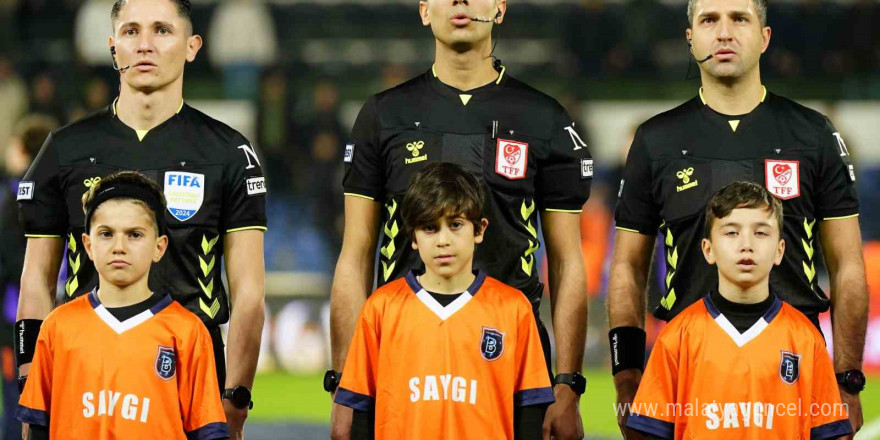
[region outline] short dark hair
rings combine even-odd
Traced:
[[[191,18],[192,14],[192,5],[190,0],[169,0],[177,6],[178,15],[186,20],[190,25],[191,30],[192,28],[192,22]],[[129,0],[116,0],[113,5],[110,16],[111,22],[115,24],[122,8],[127,4]]]
[[[82,198],[83,213],[87,212],[87,208],[98,193],[100,192],[101,188],[111,186],[115,184],[122,184],[136,186],[146,190],[151,193],[161,204],[162,211],[157,212],[147,203],[141,200],[133,198],[116,198],[111,200],[129,201],[141,206],[153,215],[153,224],[159,236],[162,232],[159,223],[159,216],[163,216],[166,208],[167,210],[167,203],[161,188],[157,183],[140,172],[134,171],[120,171],[103,178],[96,183],[92,185]],[[87,229],[86,234],[90,233]]]
[[[31,160],[35,159],[45,141],[52,131],[58,127],[57,121],[50,116],[39,114],[31,114],[24,117],[17,122],[14,128],[14,136],[19,139],[24,147],[25,153],[29,156]]]
[[[751,0],[755,6],[756,10],[761,26],[766,26],[767,20],[767,4],[766,0]],[[698,0],[688,0],[687,9],[688,27],[690,28],[693,24],[693,22],[696,4]]]
[[[484,198],[482,186],[476,177],[458,165],[450,163],[433,163],[427,165],[414,176],[403,198],[401,213],[406,233],[412,240],[416,228],[428,225],[447,215],[461,215],[473,223],[475,234],[481,233],[484,204]]]
[[[769,192],[764,186],[751,182],[738,181],[730,184],[715,193],[707,205],[706,212],[706,220],[704,234],[704,238],[710,238],[711,231],[715,220],[726,217],[735,209],[751,209],[764,208],[775,218],[781,236],[783,228],[783,204]]]

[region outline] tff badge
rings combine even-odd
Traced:
[[[202,205],[204,198],[205,180],[205,176],[202,174],[183,172],[166,172],[164,178],[164,192],[167,202],[167,208],[173,217],[182,222],[189,220],[196,214]]]
[[[765,162],[765,182],[767,190],[776,197],[783,200],[795,198],[800,195],[799,172],[799,161],[773,160],[766,159]]]

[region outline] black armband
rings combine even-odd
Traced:
[[[616,374],[621,371],[635,368],[643,371],[645,362],[645,352],[646,334],[644,330],[640,328],[631,326],[617,327],[609,331],[609,339],[611,351],[611,358],[612,374]]]
[[[33,319],[24,319],[16,322],[14,330],[13,341],[14,353],[17,367],[32,362],[35,350],[37,340],[43,320]]]

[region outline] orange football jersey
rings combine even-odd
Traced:
[[[546,404],[554,401],[550,380],[531,304],[521,292],[479,272],[473,284],[456,299],[444,307],[420,286],[415,275],[411,271],[407,276],[390,283],[377,290],[366,302],[359,318],[335,402],[360,411],[375,411],[375,440],[422,439],[514,439],[513,407]]]
[[[627,424],[631,428],[666,439],[799,439],[822,440],[849,434],[851,429],[846,410],[842,404],[831,361],[821,334],[805,316],[788,304],[776,299],[768,311],[747,331],[740,333],[718,309],[708,295],[683,311],[662,330],[655,345],[638,389]]]
[[[99,440],[122,439],[193,439],[206,440],[227,438],[229,434],[219,392],[210,335],[200,319],[167,296],[148,310],[120,322],[103,306],[94,291],[55,309],[45,320],[40,331],[27,383],[20,400],[16,416],[20,421],[49,427],[50,438]]]

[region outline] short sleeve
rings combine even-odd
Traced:
[[[238,145],[229,151],[224,164],[223,179],[223,203],[221,223],[222,230],[228,233],[244,229],[265,229],[267,222],[266,218],[265,197],[267,190],[265,178],[263,174],[261,162],[263,159],[257,148],[249,143],[244,137],[239,136]]]
[[[68,219],[67,206],[60,180],[60,169],[54,132],[48,137],[31,166],[19,185],[17,198],[19,206],[19,217],[26,236],[31,237],[61,237],[66,234],[68,227]]]
[[[645,144],[643,128],[641,126],[636,133],[626,161],[618,197],[618,202],[615,214],[616,226],[620,229],[628,230],[647,235],[656,235],[660,222],[660,208],[652,193],[653,189],[651,160]]]
[[[847,414],[841,403],[840,391],[835,376],[831,359],[827,352],[824,344],[817,334],[817,341],[813,356],[814,364],[812,378],[811,406],[809,411],[810,421],[810,440],[821,440],[832,439],[851,434],[852,430]]]
[[[217,384],[218,382],[211,339],[207,329],[199,322],[193,321],[194,333],[194,339],[188,346],[187,350],[178,350],[178,391],[180,402],[180,409],[184,429],[188,438],[204,440],[224,439],[230,436],[226,422],[226,418]]]
[[[42,325],[38,337],[34,355],[27,382],[19,401],[14,417],[21,422],[48,427],[49,423],[53,389],[54,353],[52,341],[55,321],[49,317]]]
[[[514,402],[516,406],[525,406],[549,404],[555,401],[543,352],[540,336],[531,306],[523,297],[522,304],[519,308],[519,319],[516,338],[517,343],[516,352],[516,384]]]
[[[627,420],[627,427],[651,435],[666,439],[674,438],[674,414],[667,413],[666,410],[673,407],[676,402],[676,392],[678,384],[678,354],[676,349],[665,344],[661,334],[652,351],[643,376],[631,408],[631,412]],[[662,411],[655,411],[650,415],[646,414],[645,408],[658,408]]]
[[[855,171],[850,159],[850,154],[843,138],[826,117],[826,125],[820,134],[821,150],[820,161],[817,179],[817,188],[815,196],[816,217],[825,220],[856,215],[859,208],[855,182],[856,178]]]
[[[357,118],[351,133],[351,140],[345,145],[344,158],[345,171],[343,181],[344,191],[346,195],[363,197],[378,201],[384,197],[385,174],[379,142],[379,126],[376,96],[372,96],[363,106]]]
[[[343,371],[342,378],[335,396],[335,403],[346,406],[359,411],[372,412],[374,408],[376,393],[377,373],[379,358],[379,337],[370,319],[371,301],[368,299],[358,320],[353,338],[351,342]]]
[[[536,199],[540,210],[580,212],[589,198],[593,172],[593,160],[587,145],[575,129],[575,125],[565,110],[561,108],[546,154],[537,155]]]

